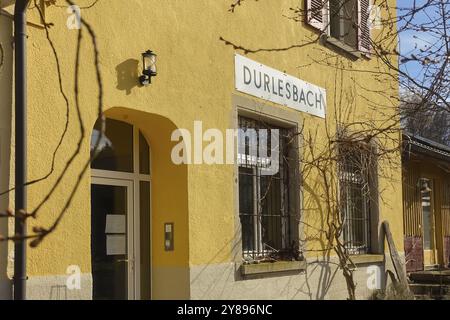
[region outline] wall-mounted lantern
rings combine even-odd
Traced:
[[[431,187],[430,186],[430,180],[425,178],[419,178],[418,185],[419,188],[421,193],[427,193],[432,191]]]
[[[141,84],[145,86],[151,84],[151,77],[153,77],[157,75],[156,64],[157,56],[153,51],[149,50],[145,51],[147,52],[142,53],[142,57],[143,69],[142,74],[139,78]]]

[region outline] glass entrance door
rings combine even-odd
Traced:
[[[100,300],[118,300],[135,299],[135,255],[133,227],[134,223],[133,200],[133,181],[93,177],[91,187],[91,246],[93,289],[93,299]]]
[[[93,299],[151,299],[151,241],[150,168],[150,147],[141,131],[133,125],[117,120],[106,118],[103,136],[101,132],[101,121],[96,121],[91,139],[91,154],[92,158],[91,167],[91,202],[92,236],[91,245],[92,251]]]

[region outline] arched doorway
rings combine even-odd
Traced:
[[[98,144],[95,157],[91,164],[91,251],[93,286],[93,299],[151,299],[151,240],[150,189],[151,185],[150,156],[150,147],[142,133],[137,127],[125,122],[107,118],[105,122],[105,132]],[[93,157],[94,149],[100,136],[100,121],[96,122],[91,139],[91,157]]]

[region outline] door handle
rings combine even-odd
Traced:
[[[128,259],[120,259],[115,261],[116,262],[127,262],[127,263],[131,261]]]
[[[130,263],[131,263],[131,267],[133,271],[134,269],[134,259],[118,259],[120,260],[116,260],[115,263],[123,262]]]

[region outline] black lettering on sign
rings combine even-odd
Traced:
[[[296,85],[294,83],[293,88],[293,100],[296,101],[298,100],[298,89]]]
[[[256,88],[259,88],[257,89],[261,88],[262,84],[262,76],[260,71],[259,74],[259,82],[257,81],[256,70],[254,70],[254,81]]]
[[[302,89],[301,91],[300,98],[299,102],[305,104],[306,106],[306,102],[304,90]]]
[[[282,79],[278,79],[278,93],[280,97],[284,97],[283,92],[283,81]]]
[[[246,66],[245,65],[243,70],[244,74],[244,82],[247,86],[248,85],[250,84],[252,79],[251,78],[251,73],[250,69]]]
[[[266,91],[270,93],[270,89],[269,85],[270,83],[270,79],[268,75],[266,74],[264,74],[264,91]]]
[[[273,94],[278,95],[277,91],[276,90],[274,77],[271,77],[272,83],[272,93],[275,93]]]
[[[291,98],[291,84],[288,82],[287,82],[285,87],[286,89],[286,98],[289,99]]]
[[[311,108],[312,107],[314,106],[313,101],[310,100],[310,98],[313,94],[313,92],[309,91],[307,93],[307,98],[308,104]]]
[[[321,110],[322,108],[322,104],[323,98],[322,94],[319,94],[319,96],[316,92],[316,109],[318,105]]]

